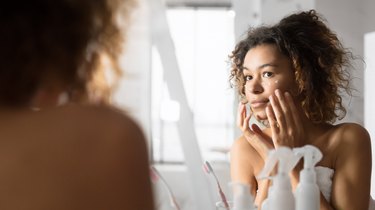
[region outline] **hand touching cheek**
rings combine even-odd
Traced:
[[[291,148],[298,147],[303,145],[305,139],[304,135],[304,131],[299,113],[291,96],[288,92],[283,93],[278,89],[269,97],[270,103],[266,109],[267,118],[269,122],[272,134],[272,140],[276,148],[280,146],[287,146]]]
[[[252,115],[252,113],[248,114],[247,113],[246,109],[246,105],[242,103],[240,103],[238,108],[237,117],[237,124],[243,133],[243,135],[251,146],[256,150],[263,159],[264,161],[267,157],[268,151],[269,150],[274,148],[274,146],[271,139],[265,135],[261,129],[256,125],[255,124],[251,125],[251,129],[250,130],[249,122]]]

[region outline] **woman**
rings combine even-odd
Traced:
[[[238,43],[231,56],[232,62],[231,79],[237,87],[240,95],[245,100],[239,105],[238,114],[238,124],[243,132],[242,136],[234,142],[231,151],[231,173],[233,181],[242,182],[251,185],[256,205],[261,206],[262,202],[267,196],[270,180],[257,180],[257,176],[262,169],[267,158],[268,150],[284,146],[292,148],[307,145],[313,145],[320,149],[323,154],[323,158],[318,164],[317,171],[319,184],[325,182],[325,186],[319,186],[321,191],[321,209],[368,209],[370,194],[371,162],[371,147],[369,133],[359,125],[352,123],[332,124],[346,114],[342,103],[341,90],[350,93],[348,68],[352,54],[343,47],[336,35],[327,27],[322,19],[315,11],[311,10],[290,15],[284,18],[278,23],[272,26],[255,28],[248,31],[246,38]],[[290,175],[293,190],[299,182],[299,172],[302,166],[298,165]],[[249,121],[252,116],[264,123],[266,128],[262,130],[255,124],[249,126]],[[247,104],[250,108],[250,114],[246,109]]]
[[[0,47],[0,162],[0,209],[65,209],[139,209],[145,210],[154,209],[149,175],[147,151],[144,136],[136,123],[122,112],[104,104],[109,88],[101,88],[96,82],[102,68],[118,69],[117,60],[122,35],[116,23],[119,8],[128,15],[132,1],[100,0],[32,0],[21,4],[16,1],[9,1],[0,7]]]

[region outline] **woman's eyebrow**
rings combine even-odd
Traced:
[[[255,70],[260,70],[267,67],[277,67],[278,65],[270,63],[265,63],[267,64],[263,64],[257,67]],[[245,66],[243,66],[242,69],[243,70],[251,71],[250,68],[249,68]]]

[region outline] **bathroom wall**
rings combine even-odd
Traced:
[[[375,18],[375,14],[374,10],[375,6],[375,1],[373,0],[363,0],[363,5],[362,5],[364,16],[364,25],[366,34],[368,32],[370,32],[375,31],[375,26],[374,22]]]
[[[364,22],[368,22],[363,9],[364,1],[354,1],[348,0],[332,1],[318,0],[316,3],[316,9],[324,15],[328,22],[328,24],[338,35],[345,47],[350,48],[355,56],[359,56],[359,59],[355,60],[354,65],[355,69],[352,70],[353,81],[352,83],[354,90],[352,98],[348,97],[344,98],[344,104],[348,109],[347,116],[342,120],[345,121],[356,122],[364,125],[363,116],[364,112],[363,111],[363,83],[364,67],[362,59],[363,57],[363,47],[365,28]]]
[[[374,11],[375,7],[375,0],[364,0],[363,8],[364,14],[364,22],[365,32],[369,32],[365,36],[365,63],[364,81],[365,85],[364,92],[364,102],[365,106],[364,113],[365,126],[368,130],[372,139],[372,155],[373,153],[372,166],[373,171],[372,174],[372,181],[371,194],[374,199],[375,197],[375,172],[374,174],[375,166],[375,109],[373,108],[375,103],[375,96],[373,91],[369,91],[375,89],[374,83],[375,79],[375,15]]]
[[[375,82],[374,84],[375,78],[375,32],[365,34],[365,55],[366,67],[364,77],[365,78],[364,83],[365,89],[364,94],[365,110],[364,108],[365,117],[364,115],[365,122],[365,126],[368,130],[372,138],[372,145],[375,145],[375,108],[374,110],[375,99],[373,90],[375,89]],[[375,197],[375,174],[372,172],[372,185],[371,189],[372,193],[371,194],[374,199]],[[372,162],[373,166],[372,167],[374,171],[375,167],[375,146],[372,146],[372,151],[373,157]]]
[[[123,48],[124,52],[120,59],[121,61],[120,65],[124,71],[117,90],[116,91],[113,99],[114,103],[124,109],[140,124],[146,135],[147,139],[150,139],[150,125],[151,113],[150,108],[151,98],[150,94],[151,78],[151,43],[149,21],[149,9],[147,0],[137,0],[137,5],[131,15],[131,22],[130,26],[125,26],[127,33],[125,38],[126,42]]]

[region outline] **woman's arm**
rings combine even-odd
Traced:
[[[337,155],[335,163],[335,174],[333,179],[332,194],[331,202],[335,209],[345,210],[358,209],[368,210],[370,195],[372,157],[371,156],[371,143],[369,133],[362,127],[355,124],[345,124],[340,127],[339,133]]]
[[[266,199],[270,181],[268,180],[257,181],[255,168],[262,169],[269,150],[274,148],[272,141],[257,125],[251,125],[252,131],[249,126],[249,121],[252,115],[246,113],[246,105],[241,103],[240,103],[238,108],[237,117],[237,124],[243,133],[242,137],[235,141],[231,149],[231,171],[232,181],[244,183],[250,185],[252,194],[255,198],[255,205],[260,206],[264,199]]]
[[[230,155],[230,162],[231,176],[232,182],[236,182],[250,185],[251,189],[250,189],[253,196],[255,196],[257,190],[257,186],[254,173],[253,160],[254,162],[254,152],[257,152],[249,144],[244,137],[241,137],[235,141],[231,148]]]
[[[235,141],[231,149],[231,177],[233,182],[237,182],[246,184],[250,185],[251,192],[255,199],[254,204],[260,208],[261,203],[266,199],[270,182],[269,180],[261,180],[257,182],[254,168],[255,168],[257,164],[262,168],[264,162],[260,156],[257,152],[248,142],[244,137],[242,137]]]
[[[261,210],[261,206],[264,200],[267,198],[268,194],[268,190],[271,185],[271,181],[269,179],[266,179],[262,180],[258,180],[258,190],[256,194],[255,200],[254,202],[257,207],[258,205],[258,210]]]

